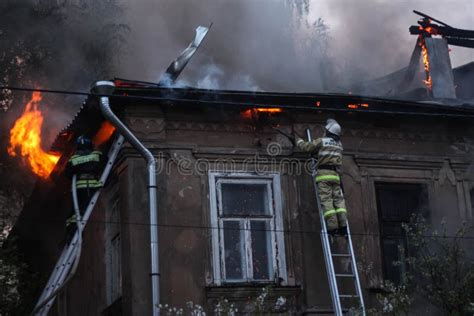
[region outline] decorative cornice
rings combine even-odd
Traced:
[[[171,122],[167,121],[166,124],[166,130],[182,130],[201,131],[224,132],[255,132],[255,128],[248,124],[234,124],[212,123],[208,123],[186,122]]]
[[[387,139],[391,139],[411,141],[427,141],[450,142],[461,144],[467,142],[461,136],[453,135],[448,135],[447,133],[425,132],[414,132],[402,131],[399,129],[383,129],[371,127],[369,128],[362,128],[358,129],[354,128],[343,128],[342,133],[342,138],[349,137],[364,138]],[[166,130],[182,130],[224,132],[240,132],[255,133],[255,127],[250,124],[240,123],[203,123],[180,121],[166,121]],[[311,129],[313,131],[319,131],[321,128],[321,124],[305,124],[304,126]],[[263,127],[262,132],[266,132],[277,133],[272,131],[270,125]],[[294,127],[300,126],[302,124],[294,124]]]

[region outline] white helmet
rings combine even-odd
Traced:
[[[341,132],[341,127],[337,122],[336,120],[332,119],[328,119],[326,123],[325,129],[329,132],[338,136],[340,136]]]

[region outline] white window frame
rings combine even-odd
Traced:
[[[255,174],[247,173],[225,173],[214,171],[209,171],[209,189],[212,241],[213,280],[215,285],[219,285],[231,283],[263,283],[276,282],[282,285],[287,285],[287,279],[283,225],[280,175],[277,173]],[[270,235],[272,262],[272,272],[274,277],[270,280],[253,280],[253,274],[251,240],[250,227],[250,220],[255,221],[260,219],[257,217],[250,217],[243,221],[244,225],[243,230],[245,241],[243,255],[246,255],[246,263],[243,279],[235,280],[228,280],[224,279],[225,273],[224,247],[223,236],[224,232],[222,225],[223,220],[220,216],[219,212],[222,208],[222,202],[220,186],[223,183],[256,184],[268,184],[267,193],[271,202],[269,205],[270,216],[262,216],[262,221],[267,221],[270,217]],[[242,220],[243,216],[235,216],[235,219]],[[232,220],[232,217],[227,216],[224,220]]]

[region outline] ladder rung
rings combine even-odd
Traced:
[[[351,257],[351,255],[349,254],[332,254],[333,257]]]
[[[355,277],[355,275],[353,274],[335,274],[336,277]]]
[[[359,295],[347,294],[343,294],[339,295],[339,297],[344,298],[355,298],[359,297]]]

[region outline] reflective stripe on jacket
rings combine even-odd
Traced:
[[[78,180],[76,183],[76,187],[77,189],[90,188],[99,188],[103,186],[103,184],[102,182],[98,180],[93,179],[91,180]]]
[[[300,137],[297,141],[297,147],[304,151],[313,152],[317,153],[317,167],[324,165],[338,167],[342,165],[342,159],[343,147],[341,142],[330,137],[323,137],[317,139],[310,142],[302,140]],[[335,171],[334,174],[338,174]]]
[[[90,162],[100,162],[102,153],[99,151],[93,151],[89,154],[85,155],[73,155],[69,160],[72,166],[76,166],[82,164]]]

